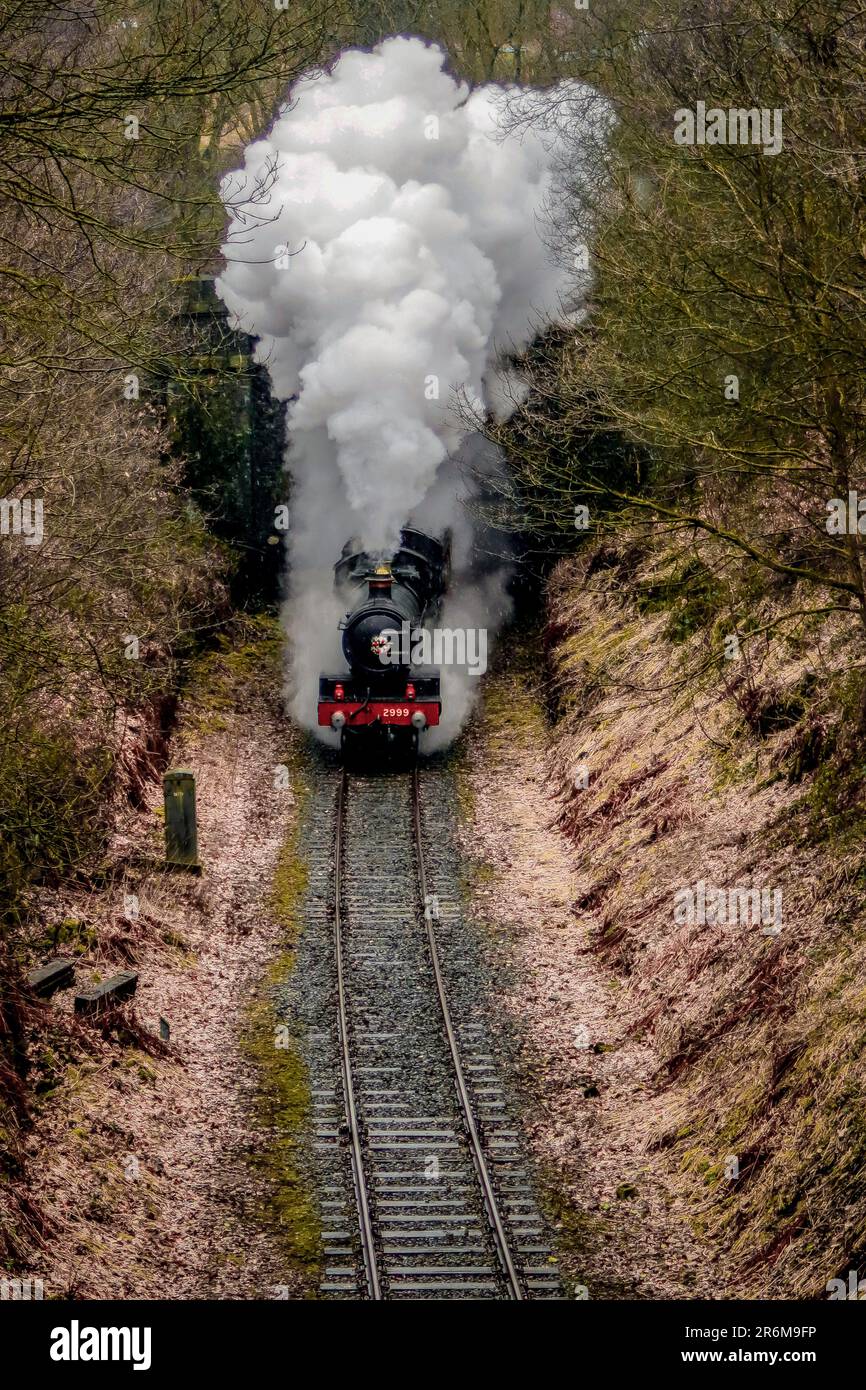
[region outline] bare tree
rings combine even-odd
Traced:
[[[863,361],[866,350],[866,267],[862,247],[866,107],[863,18],[856,4],[821,0],[806,9],[792,0],[714,0],[708,5],[682,0],[676,6],[638,3],[615,25],[604,14],[598,20],[580,72],[593,80],[589,90],[555,89],[538,97],[530,117],[556,127],[564,139],[563,196],[557,209],[561,255],[589,257],[589,313],[551,353],[536,354],[526,365],[534,390],[500,438],[515,456],[515,489],[529,498],[546,534],[574,532],[573,502],[591,501],[595,520],[611,526],[640,517],[704,535],[759,567],[812,588],[819,607],[845,608],[866,632],[863,535],[848,495],[866,491]],[[612,115],[606,139],[586,138],[597,121],[599,93]],[[614,461],[591,445],[601,436],[622,440]],[[844,502],[844,529],[832,524]],[[860,720],[866,728],[866,692]]]

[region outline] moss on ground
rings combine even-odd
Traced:
[[[714,567],[692,554],[683,555],[679,550],[669,549],[661,555],[653,573],[634,587],[635,606],[642,615],[668,613],[663,635],[670,642],[676,644],[685,642],[700,630],[712,628],[722,620],[721,615],[729,607],[730,595],[728,587],[720,581]],[[743,630],[743,623],[737,622],[731,614],[726,623],[727,630]]]
[[[309,1077],[298,1041],[283,1020],[279,999],[295,968],[297,946],[302,926],[302,908],[307,885],[307,867],[302,851],[302,817],[308,791],[305,761],[293,737],[285,759],[295,797],[295,813],[276,867],[270,897],[270,908],[283,932],[281,955],[269,965],[259,996],[249,1008],[243,1039],[244,1050],[257,1067],[257,1115],[267,1135],[267,1147],[250,1160],[265,1178],[268,1190],[268,1212],[291,1272],[301,1284],[300,1296],[315,1298],[320,1279],[322,1260],[321,1223],[313,1178],[304,1159],[305,1142],[310,1128],[312,1104]]]
[[[185,728],[192,737],[222,732],[230,727],[231,719],[249,695],[260,690],[263,680],[270,682],[275,691],[279,690],[283,643],[283,636],[278,617],[267,614],[237,616],[230,631],[218,635],[212,647],[198,656],[189,666],[183,691]]]

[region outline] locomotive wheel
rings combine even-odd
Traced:
[[[344,727],[341,732],[340,746],[342,760],[347,769],[356,766],[358,762],[360,753],[360,743],[358,731],[353,729],[351,730]]]
[[[391,745],[392,758],[397,766],[410,768],[414,766],[418,758],[419,736],[417,729],[412,728],[407,730],[402,729],[393,731]]]
[[[418,758],[419,742],[419,732],[415,729],[372,727],[368,726],[362,729],[342,729],[340,744],[342,762],[348,769],[356,769],[365,766],[368,770],[385,765],[400,768],[413,768]]]

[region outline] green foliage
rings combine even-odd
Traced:
[[[693,555],[683,564],[676,566],[666,575],[637,587],[636,600],[639,611],[647,613],[670,609],[670,617],[663,635],[672,642],[684,642],[697,631],[711,624],[726,598],[726,591],[711,568]]]
[[[861,877],[866,870],[866,759],[860,738],[854,737],[859,701],[859,682],[855,673],[849,673],[834,691],[838,712],[832,726],[824,732],[815,761],[815,771],[805,790],[793,824],[796,834],[810,844],[827,844],[841,856],[849,856],[851,865]]]
[[[238,560],[233,594],[241,601],[274,599],[283,557],[280,533],[275,530],[275,507],[288,501],[287,479],[284,469],[285,429],[283,404],[273,399],[266,370],[253,362],[253,339],[228,328],[227,311],[215,293],[212,277],[196,276],[182,281],[183,311],[180,315],[185,353],[176,359],[166,387],[167,414],[172,450],[183,462],[183,480],[208,518],[209,528],[232,547]]]
[[[24,909],[23,890],[29,882],[56,882],[61,874],[95,851],[106,828],[104,797],[112,770],[111,750],[103,746],[80,748],[70,728],[41,725],[21,719],[17,726],[15,739],[0,742],[0,783],[4,788],[0,813],[0,909],[6,921],[17,921]]]

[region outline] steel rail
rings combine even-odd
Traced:
[[[510,1245],[474,1116],[457,1040],[452,1021],[433,923],[433,914],[429,907],[426,870],[422,839],[419,775],[416,766],[411,772],[412,782],[413,823],[418,881],[422,911],[426,927],[429,951],[436,982],[439,1004],[452,1061],[463,1120],[470,1145],[471,1155],[483,1196],[484,1204],[499,1261],[512,1299],[524,1300],[523,1287],[511,1254]]]
[[[349,1128],[352,1169],[358,1212],[360,1235],[369,1297],[379,1302],[383,1297],[378,1265],[378,1258],[367,1190],[362,1139],[358,1118],[353,1079],[343,952],[343,916],[342,885],[346,795],[349,775],[343,769],[339,785],[336,812],[334,874],[334,933],[338,1002],[338,1029],[341,1057],[341,1068],[346,1116]]]

